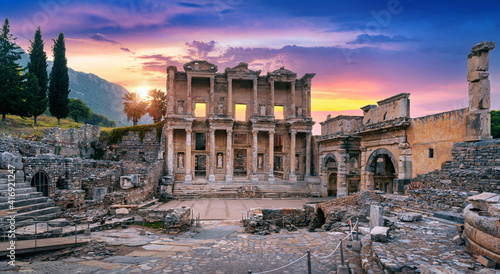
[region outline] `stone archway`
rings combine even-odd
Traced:
[[[37,192],[41,192],[44,196],[48,197],[49,195],[49,181],[50,183],[49,176],[43,171],[39,171],[33,175],[31,181],[31,187],[35,187]]]
[[[397,172],[397,163],[394,157],[391,152],[384,148],[379,148],[372,153],[369,158],[367,162],[366,168],[368,179],[367,177],[367,181],[371,183],[371,189],[381,190],[389,193],[393,193],[393,182],[396,178]]]

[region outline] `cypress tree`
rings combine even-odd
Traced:
[[[47,107],[48,100],[47,97],[47,86],[48,82],[47,67],[47,56],[44,50],[44,43],[42,39],[41,30],[39,26],[34,35],[34,39],[31,43],[31,46],[29,50],[30,61],[27,67],[30,73],[37,77],[39,89],[31,88],[31,91],[36,93],[32,95],[32,114],[34,117],[34,125],[37,125],[37,117],[42,114],[43,114]]]
[[[6,18],[0,32],[0,111],[2,115],[2,121],[5,121],[6,114],[12,114],[18,112],[14,107],[19,106],[19,95],[21,91],[23,82],[22,69],[16,62],[21,58],[21,54],[20,47],[15,42],[16,38],[10,33],[10,27],[8,19]]]
[[[53,50],[54,60],[52,69],[50,73],[49,92],[49,108],[51,115],[58,119],[58,123],[60,126],[60,119],[68,116],[69,112],[68,106],[69,102],[68,96],[70,91],[69,86],[69,80],[67,64],[67,60],[65,56],[65,45],[63,33],[60,33],[57,40],[53,40],[54,42]]]

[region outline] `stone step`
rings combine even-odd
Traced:
[[[55,202],[51,201],[45,201],[47,202],[32,204],[30,204],[22,206],[14,206],[14,208],[12,211],[9,206],[7,209],[0,210],[0,215],[1,217],[3,212],[4,213],[8,214],[7,212],[15,211],[18,214],[35,210],[49,207],[53,207],[55,206]]]
[[[25,200],[38,197],[42,197],[43,195],[43,193],[39,192],[32,192],[30,193],[25,193],[16,195],[15,198],[17,200]],[[0,203],[8,202],[8,196],[0,196]]]
[[[24,194],[29,193],[36,192],[36,188],[34,187],[27,187],[21,188],[15,187],[15,191],[16,196],[19,194]],[[3,189],[5,190],[0,190],[0,196],[9,196],[9,192],[8,189]]]
[[[26,188],[31,187],[31,184],[29,182],[26,182],[22,183],[17,183],[13,186],[16,188]],[[0,184],[0,190],[8,190],[9,184],[7,183],[3,184]]]
[[[457,223],[464,224],[464,218],[462,214],[452,212],[440,211],[438,212],[434,212],[434,217],[435,217],[452,221]]]
[[[25,226],[32,225],[34,221],[39,222],[46,222],[50,220],[55,219],[61,216],[62,212],[54,212],[46,214],[37,216],[30,218],[18,219],[17,215],[16,218],[16,224],[15,222],[16,228],[19,228]],[[8,230],[8,226],[6,222],[4,220],[0,225],[0,230]]]
[[[15,215],[16,222],[24,220],[29,219],[33,219],[39,221],[40,221],[51,220],[44,217],[55,215],[53,216],[58,216],[61,212],[61,211],[60,207],[56,206],[52,206],[54,207],[49,207],[35,210],[21,213]],[[3,217],[1,221],[6,222],[8,217]]]
[[[38,197],[22,200],[17,200],[19,199],[14,200],[13,205],[16,208],[25,206],[30,205],[40,204],[45,203],[50,200],[49,199],[48,197],[41,196],[43,197]],[[3,210],[10,209],[10,205],[12,205],[8,202],[4,202],[0,203],[0,210]]]

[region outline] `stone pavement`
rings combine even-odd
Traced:
[[[201,220],[241,220],[242,214],[246,214],[249,209],[254,208],[302,208],[304,204],[311,203],[316,203],[328,200],[334,198],[311,198],[289,199],[213,199],[181,200],[174,200],[160,206],[157,208],[178,208],[183,206],[190,207],[194,211],[194,216],[198,216],[199,212]]]
[[[73,257],[53,262],[47,262],[35,261],[31,263],[23,262],[18,262],[20,272],[41,273],[139,273],[145,272],[154,273],[247,273],[250,269],[254,273],[273,269],[290,263],[306,254],[307,250],[311,250],[312,254],[320,256],[327,256],[334,250],[338,243],[340,238],[344,238],[347,234],[336,232],[317,232],[311,233],[304,229],[298,231],[264,236],[259,236],[241,233],[243,229],[238,222],[224,222],[212,221],[202,223],[202,231],[197,234],[189,232],[176,236],[156,235],[139,236],[139,227],[92,233],[91,240],[103,241],[116,246],[129,246],[128,253],[114,256],[101,257],[89,252],[87,257]],[[323,259],[312,257],[313,273],[331,273],[335,266],[340,260],[340,254],[338,250],[333,256]],[[275,273],[307,273],[307,262],[305,257],[296,263]],[[356,273],[363,273],[354,253],[345,247],[344,257],[349,260]]]

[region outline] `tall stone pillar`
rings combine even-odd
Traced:
[[[291,117],[295,117],[296,116],[296,112],[295,101],[296,100],[295,95],[295,81],[291,82],[291,98],[290,113]]]
[[[270,80],[270,112],[270,116],[274,116],[274,108],[275,94],[275,89],[274,80]]]
[[[174,104],[175,106],[174,97],[174,85],[175,75],[177,70],[175,66],[169,66],[167,69],[167,110],[169,114],[173,114],[174,112]]]
[[[268,153],[269,157],[268,166],[268,179],[269,183],[273,183],[275,182],[274,173],[274,131],[269,131],[269,144]]]
[[[187,77],[187,114],[192,114],[192,78],[189,74]]]
[[[258,87],[258,81],[259,80],[255,79],[253,81],[253,114],[254,116],[258,115],[258,91],[257,93]]]
[[[233,179],[233,162],[232,143],[232,129],[228,129],[227,131],[226,129],[227,134],[226,155],[226,182],[228,183],[232,181]]]
[[[347,196],[347,172],[348,174],[347,165],[348,154],[345,149],[340,149],[339,151],[338,149],[339,154],[338,163],[337,162],[338,167],[337,180],[337,196],[338,198]]]
[[[191,151],[192,147],[191,141],[192,133],[192,129],[187,127],[186,131],[186,135],[185,160],[185,182],[189,184],[192,180],[192,160],[191,162],[192,155]]]
[[[291,132],[291,136],[290,155],[290,169],[289,178],[290,182],[297,182],[297,177],[295,173],[296,165],[296,158],[295,154],[296,146],[296,131],[292,130]]]
[[[307,132],[306,135],[306,161],[305,166],[306,164],[305,171],[305,175],[306,177],[311,175],[311,136],[311,132]]]
[[[215,130],[211,128],[210,130],[209,128],[209,145],[210,149],[209,154],[210,152],[209,159],[209,182],[215,182],[215,167],[216,163],[215,148]]]
[[[214,88],[215,82],[215,78],[216,77],[212,76],[210,78],[210,97],[209,116],[213,116],[214,114],[215,103]]]
[[[168,175],[172,176],[173,174],[173,156],[174,152],[173,137],[173,130],[174,129],[170,128],[168,129],[167,130],[167,169]]]
[[[232,82],[232,78],[228,77],[227,82],[228,80],[228,94],[227,99],[228,97],[227,109],[227,113],[229,117],[232,117],[233,113],[233,108],[232,95],[233,91]]]
[[[258,182],[257,167],[258,147],[258,130],[252,130],[253,141],[252,150],[252,173],[251,178],[252,182]]]
[[[483,42],[472,47],[472,53],[468,55],[467,66],[467,80],[469,83],[469,111],[466,118],[466,141],[475,141],[491,139],[491,117],[489,112],[490,104],[490,82],[488,78],[489,74],[487,72],[489,68],[489,51],[495,48],[496,44],[495,42]]]

